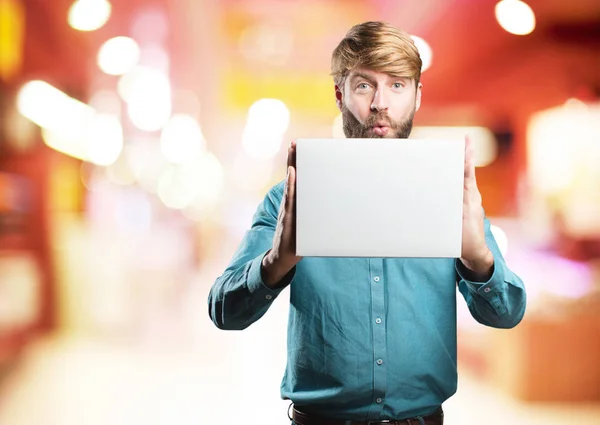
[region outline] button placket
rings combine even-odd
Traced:
[[[373,404],[368,414],[368,420],[375,420],[380,417],[383,407],[383,403],[386,393],[386,366],[383,361],[383,359],[387,352],[385,327],[381,326],[385,312],[385,287],[383,279],[383,259],[379,258],[369,259],[369,263],[371,298],[371,309],[373,340],[372,362],[373,372]]]

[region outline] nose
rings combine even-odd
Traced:
[[[384,95],[383,90],[379,89],[377,91],[376,89],[372,102],[371,107],[371,111],[376,112],[385,111],[388,109],[387,100]]]

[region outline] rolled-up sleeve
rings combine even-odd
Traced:
[[[486,235],[486,242],[494,257],[494,267],[492,276],[485,282],[475,282],[468,279],[465,267],[459,259],[456,260],[456,268],[459,290],[463,296],[473,317],[479,322],[485,325],[498,328],[511,328],[517,325],[523,318],[526,307],[526,294],[524,284],[520,277],[509,269],[500,251],[490,228],[490,221],[486,218],[484,223]]]

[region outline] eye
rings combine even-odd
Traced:
[[[400,82],[397,82],[393,84],[393,88],[398,89],[403,88],[404,86],[404,84]]]
[[[357,84],[357,88],[358,90],[362,90],[362,91],[366,90],[370,87],[368,83],[363,83],[365,82]]]

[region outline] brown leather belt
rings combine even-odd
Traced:
[[[295,424],[300,425],[420,425],[421,423],[418,418],[410,418],[399,420],[386,420],[364,421],[347,421],[323,418],[304,412],[300,411],[294,407],[292,414],[292,418]],[[425,425],[443,425],[443,419],[444,415],[441,407],[438,410],[422,418]]]

